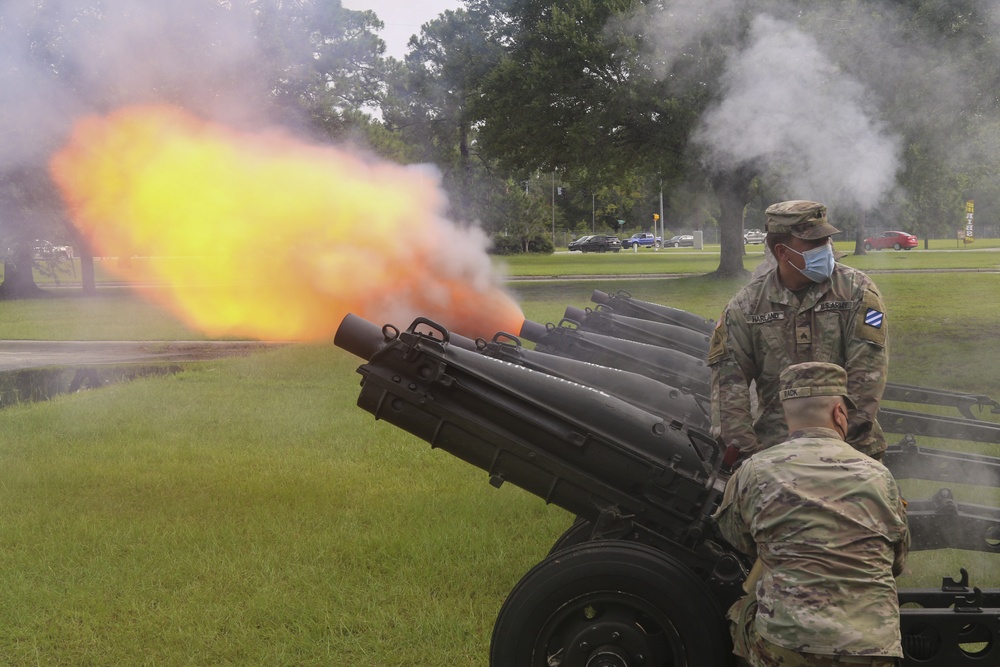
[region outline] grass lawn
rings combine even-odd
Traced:
[[[617,276],[639,274],[706,274],[718,268],[720,250],[718,245],[708,245],[702,251],[690,248],[646,249],[606,254],[563,252],[549,256],[537,255],[505,257],[498,261],[511,277],[547,276]],[[922,241],[919,248],[909,251],[874,251],[863,256],[849,255],[842,260],[845,264],[867,271],[945,269],[967,269],[1000,270],[1000,240],[978,241],[967,248],[956,248],[954,241],[935,240],[930,243],[930,250],[923,250]],[[752,271],[763,258],[763,245],[746,246],[744,268]],[[839,242],[835,244],[839,251],[853,253],[854,243]]]
[[[330,345],[300,345],[241,358],[194,363],[185,372],[0,409],[0,570],[0,665],[360,665],[368,667],[485,666],[493,620],[506,595],[570,522],[566,513],[508,485],[492,490],[485,474],[355,408],[360,360]],[[892,381],[1000,395],[1000,273],[893,273],[874,275],[886,298],[892,340]],[[68,289],[49,299],[0,303],[0,338],[200,338],[173,318],[124,290],[102,290],[99,297],[83,298]],[[714,318],[742,281],[685,277],[674,279],[519,280],[511,284],[529,319],[558,322],[566,305],[588,306],[593,289],[626,290],[635,296]],[[944,551],[914,554],[904,586],[934,586],[966,565],[976,586],[1000,586],[997,555]],[[1000,506],[997,490],[954,485],[958,499]],[[907,496],[924,497],[943,485],[903,482]],[[635,258],[587,255],[588,262],[656,261],[655,252]],[[558,271],[564,256],[553,256],[547,271]],[[996,445],[967,447],[996,454]],[[898,261],[923,254],[913,250]]]

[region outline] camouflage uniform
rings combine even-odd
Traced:
[[[795,294],[782,285],[776,267],[755,279],[738,292],[724,310],[713,335],[707,362],[712,370],[712,424],[723,442],[748,454],[783,441],[788,433],[777,392],[779,374],[789,365],[809,361],[828,361],[846,368],[849,379],[848,388],[858,407],[849,412],[848,440],[856,449],[878,459],[886,447],[885,437],[875,418],[886,382],[888,366],[887,325],[882,297],[875,285],[864,273],[837,263],[829,280],[813,284]],[[751,412],[750,381],[756,381],[757,419]]]
[[[715,518],[722,535],[737,549],[759,560],[760,576],[745,596],[730,609],[735,651],[756,667],[822,666],[847,664],[890,665],[901,654],[898,600],[894,575],[901,573],[908,546],[908,533],[903,502],[891,473],[881,464],[855,451],[832,428],[816,427],[792,432],[788,441],[754,454],[732,475]],[[810,395],[832,394],[816,384],[835,385],[845,394],[847,381],[845,371],[831,364],[812,363],[792,366],[781,376],[784,385],[798,381],[798,387],[785,394],[785,400]],[[832,383],[822,375],[836,372],[841,379]]]

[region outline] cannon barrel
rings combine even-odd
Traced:
[[[417,332],[415,325],[404,331],[391,327],[360,326],[353,318],[345,321],[350,331],[335,338],[335,343],[350,351],[375,351],[357,371],[363,376],[358,407],[486,471],[493,486],[509,482],[612,532],[640,536],[640,540],[668,550],[700,570],[714,565],[719,553],[716,546],[706,547],[705,538],[715,532],[709,517],[725,484],[716,472],[721,450],[718,442],[677,420],[666,420],[601,390],[451,345],[445,331],[438,326],[438,335]],[[373,339],[364,344],[355,339],[363,335]]]
[[[568,306],[564,314],[565,319],[577,322],[582,330],[608,335],[636,342],[646,343],[672,349],[702,359],[707,357],[710,341],[708,334],[682,326],[620,315],[607,308],[585,309]]]
[[[335,335],[334,344],[363,359],[369,359],[383,346],[398,335],[398,331],[391,325],[380,327],[365,319],[352,313],[348,313],[341,322]],[[418,331],[422,327],[428,336],[434,337],[436,331],[449,343],[467,350],[476,351],[477,346],[475,341],[464,336],[446,331],[429,320],[419,318],[413,322]]]
[[[613,311],[622,315],[674,324],[707,334],[711,334],[715,326],[715,322],[701,317],[691,312],[671,307],[635,299],[628,292],[622,291],[613,294],[599,290],[593,290],[591,301],[610,307]]]
[[[480,350],[483,354],[598,389],[664,418],[681,420],[691,428],[701,430],[709,439],[710,421],[710,406],[707,400],[640,374],[525,348],[517,337],[506,334],[497,334],[491,341],[480,346]]]
[[[380,327],[359,316],[349,313],[344,318],[338,328],[334,340],[335,345],[363,359],[370,359],[390,338],[386,337],[386,327]]]
[[[527,320],[521,330],[522,337],[535,343],[535,350],[637,373],[698,396],[707,398],[710,394],[710,373],[704,360],[679,351],[659,346],[581,330],[574,321],[564,320],[557,325],[544,326]]]

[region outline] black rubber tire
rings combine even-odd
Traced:
[[[499,613],[491,639],[490,667],[563,667],[663,665],[674,667],[726,667],[732,664],[730,639],[724,614],[703,583],[691,571],[666,553],[638,543],[619,541],[595,541],[571,547],[545,559],[526,574],[509,595]]]
[[[898,250],[897,251],[901,250],[901,246],[899,243],[895,243],[893,246],[894,250]]]
[[[867,243],[865,243],[864,246],[865,251],[867,252],[871,252],[872,250],[872,245]]]
[[[590,540],[593,532],[593,526],[591,522],[583,518],[578,516],[573,523],[555,542],[548,553],[549,557],[554,554],[567,548],[581,544]]]

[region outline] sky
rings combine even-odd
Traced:
[[[405,55],[407,43],[411,35],[417,34],[423,24],[435,18],[446,10],[455,10],[463,7],[461,0],[342,0],[342,6],[354,10],[373,10],[386,26],[378,35],[386,42],[387,49],[386,55],[401,59]]]

